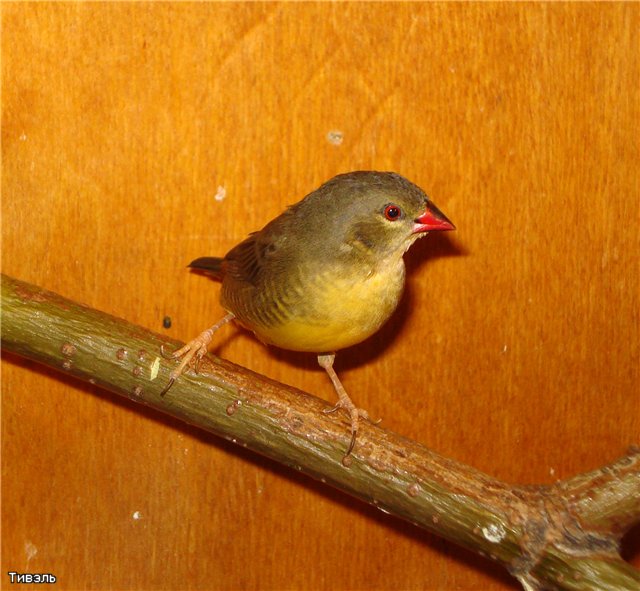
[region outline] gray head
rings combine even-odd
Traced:
[[[380,256],[398,252],[402,253],[419,237],[430,231],[455,229],[453,225],[430,201],[424,191],[401,175],[391,172],[359,171],[339,175],[326,182],[292,208],[295,217],[312,225],[317,236],[332,237],[332,241],[354,246]]]

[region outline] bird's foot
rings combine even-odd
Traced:
[[[189,365],[193,365],[195,372],[198,373],[200,363],[202,359],[207,352],[207,348],[212,339],[213,333],[211,329],[208,329],[179,349],[169,354],[165,354],[164,349],[164,345],[161,346],[161,354],[168,359],[181,359],[180,364],[171,372],[169,380],[165,388],[161,391],[160,396],[164,396],[169,390],[175,382],[185,371]]]
[[[193,364],[195,372],[198,373],[199,366],[202,359],[207,353],[208,346],[217,330],[224,325],[233,320],[234,316],[232,313],[228,313],[218,322],[203,332],[184,346],[170,354],[165,354],[163,345],[161,348],[161,353],[163,357],[170,359],[182,359],[178,367],[171,372],[169,381],[163,390],[161,391],[160,396],[164,396],[176,381],[184,372],[189,365]]]
[[[375,421],[371,419],[367,411],[356,407],[348,396],[342,398],[332,407],[323,411],[325,414],[329,414],[341,409],[345,410],[349,414],[351,425],[351,438],[349,446],[345,455],[343,461],[349,457],[354,448],[359,428],[360,420],[361,418],[373,424],[377,424],[382,420],[380,419]]]
[[[345,466],[348,465],[349,457],[355,446],[358,431],[360,418],[377,424],[381,421],[371,421],[367,411],[356,407],[348,395],[333,368],[333,364],[335,359],[335,353],[318,354],[318,362],[321,367],[325,369],[338,395],[339,400],[332,408],[324,411],[327,414],[343,409],[349,414],[351,423],[351,440],[347,451],[342,461]]]

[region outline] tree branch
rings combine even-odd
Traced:
[[[329,406],[324,401],[213,356],[203,359],[198,376],[190,372],[179,380],[164,398],[159,395],[174,365],[160,355],[160,346],[175,347],[178,343],[147,330],[39,288],[2,275],[2,348],[88,381],[200,427],[306,473],[382,509],[505,565],[526,589],[558,588],[563,589],[623,590],[640,589],[640,572],[621,559],[617,548],[623,533],[640,520],[640,451],[637,447],[612,464],[551,486],[525,487],[506,485],[470,467],[445,458],[412,441],[373,425],[363,425],[354,451],[346,466],[340,462],[351,436],[346,419],[338,413],[327,415],[321,412]]]

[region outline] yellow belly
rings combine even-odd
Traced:
[[[312,312],[303,316],[294,315],[280,324],[267,327],[248,326],[263,342],[287,349],[320,353],[335,351],[359,343],[377,331],[394,311],[402,294],[404,283],[404,264],[400,258],[399,264],[395,264],[366,278],[338,278],[334,275],[318,277],[307,294]]]

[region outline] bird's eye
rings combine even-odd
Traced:
[[[401,208],[393,204],[387,204],[384,209],[384,215],[387,220],[391,221],[395,221],[400,218],[402,213]]]

